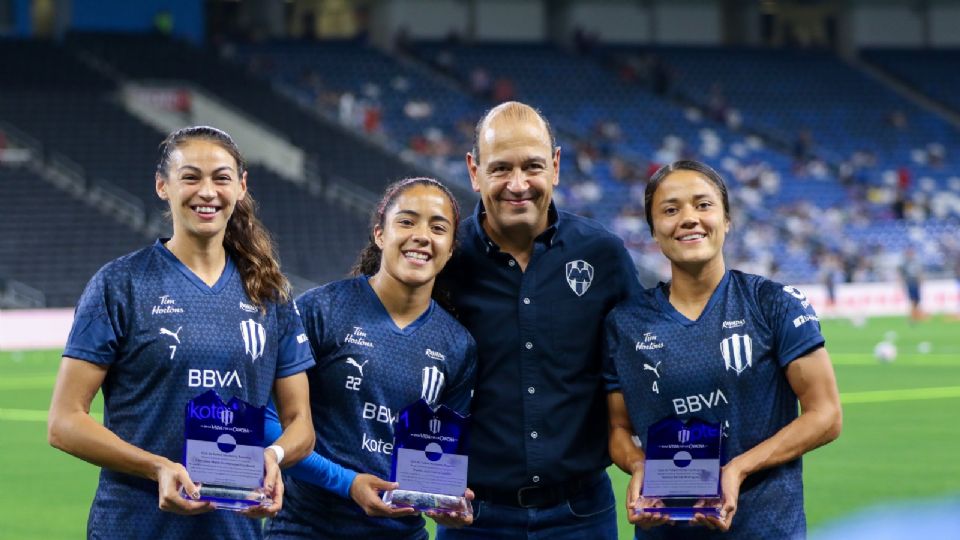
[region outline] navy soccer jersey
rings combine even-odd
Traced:
[[[634,430],[645,446],[648,426],[668,415],[684,419],[696,417],[723,425],[725,462],[768,439],[798,416],[798,401],[784,373],[790,362],[824,344],[816,314],[801,291],[754,275],[728,270],[697,320],[689,320],[668,302],[669,285],[662,284],[620,304],[609,315],[605,324],[607,390],[622,392]],[[736,514],[729,533],[711,532],[705,528],[659,527],[643,532],[643,537],[793,538],[806,533],[800,459],[749,476],[742,486]]]
[[[246,294],[239,274],[230,257],[220,278],[212,287],[205,284],[158,241],[155,245],[120,258],[104,266],[90,281],[78,304],[64,355],[108,367],[102,390],[104,398],[104,425],[124,440],[139,448],[181,463],[184,449],[184,417],[187,401],[214,388],[225,401],[235,396],[258,406],[267,404],[275,379],[299,373],[315,364],[293,304],[268,305],[264,313],[254,307]],[[196,516],[182,516],[158,510],[158,487],[156,482],[103,468],[88,522],[88,535],[92,538],[260,538],[260,523],[224,510]]]
[[[459,323],[433,302],[424,314],[402,330],[397,327],[369,283],[367,275],[336,282],[307,292],[297,300],[310,343],[318,362],[308,373],[316,438],[316,452],[342,467],[388,479],[390,475],[395,423],[401,409],[423,397],[431,405],[445,404],[462,414],[469,412],[476,360],[476,347],[473,339]],[[423,519],[419,516],[400,519],[368,518],[353,501],[286,474],[284,509],[268,525],[268,537],[300,536],[315,538],[426,538]]]

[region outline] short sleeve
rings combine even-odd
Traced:
[[[277,378],[287,377],[303,371],[313,366],[315,362],[301,319],[298,315],[298,310],[295,300],[277,305],[278,343]]]
[[[442,403],[446,405],[460,414],[465,415],[469,414],[473,391],[475,385],[477,358],[477,348],[474,340],[464,329],[464,333],[467,344],[464,350],[463,364],[451,386],[443,394]]]
[[[621,391],[619,376],[615,360],[615,354],[618,347],[620,337],[615,318],[617,311],[611,311],[606,317],[604,325],[604,337],[601,348],[602,352],[602,374],[605,391],[609,393]]]
[[[783,367],[807,352],[824,344],[825,340],[821,332],[819,319],[814,309],[803,292],[792,286],[785,286],[768,280],[761,286],[760,301],[766,319],[771,328],[776,340],[776,350],[778,363]]]
[[[108,365],[113,363],[118,356],[123,336],[121,321],[122,307],[116,291],[112,291],[108,282],[109,267],[105,267],[96,274],[87,285],[77,305],[73,322],[64,351],[63,356],[84,360],[97,364]]]

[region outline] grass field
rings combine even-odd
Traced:
[[[844,407],[844,429],[840,440],[805,457],[805,492],[810,529],[878,503],[960,493],[960,438],[955,427],[960,408],[960,323],[938,318],[913,326],[900,318],[871,319],[858,328],[845,321],[824,321],[824,332],[836,369]],[[45,441],[46,413],[59,359],[59,351],[0,353],[0,502],[0,538],[32,539],[77,538],[84,536],[87,512],[97,483],[97,468],[50,448]],[[888,332],[895,332],[899,356],[892,364],[880,364],[872,358],[873,347]],[[627,477],[618,471],[612,471],[618,497],[623,497]],[[621,538],[632,538],[632,530],[621,520]],[[923,343],[929,343],[930,352],[919,352]],[[99,399],[93,410],[101,410]]]

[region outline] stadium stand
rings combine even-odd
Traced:
[[[886,72],[938,102],[960,112],[960,73],[956,70],[960,62],[960,49],[928,49],[920,50],[898,49],[865,49],[860,55],[862,59],[882,69]]]
[[[48,306],[70,306],[74,304],[87,281],[103,264],[121,254],[135,250],[147,244],[145,238],[109,215],[101,212],[51,185],[25,167],[10,168],[0,165],[0,244],[0,274],[43,291]]]
[[[891,168],[896,159],[876,160],[887,148],[910,148],[898,156],[908,160],[957,135],[951,127],[827,54],[720,49],[700,60],[698,50],[608,48],[589,55],[575,55],[546,44],[501,44],[417,43],[408,49],[416,59],[433,68],[436,82],[424,81],[419,68],[368,47],[339,43],[277,42],[237,47],[237,56],[276,84],[334,114],[344,95],[360,96],[381,109],[383,127],[371,136],[416,137],[438,129],[450,160],[438,163],[442,171],[462,171],[461,154],[469,148],[469,130],[461,129],[463,113],[473,104],[477,113],[495,101],[513,96],[538,104],[555,123],[564,150],[564,179],[558,194],[565,207],[600,218],[626,239],[642,266],[654,266],[660,261],[642,220],[642,179],[656,164],[687,156],[704,159],[725,172],[735,187],[736,223],[750,222],[750,230],[730,243],[730,253],[738,265],[788,281],[815,280],[820,260],[831,254],[844,259],[848,278],[873,279],[890,270],[891,265],[865,256],[882,244],[898,250],[907,240],[893,236],[863,245],[842,241],[844,230],[871,229],[862,222],[898,218],[891,181],[900,182],[904,167]],[[927,213],[943,218],[956,212],[950,202],[928,209],[933,194],[953,190],[942,163],[932,167],[910,161],[906,174],[928,175],[899,194],[906,199],[899,210],[915,209],[910,238],[938,238],[939,224],[923,225]],[[808,95],[817,98],[801,104],[799,114],[811,116],[826,108],[825,123],[812,130],[808,124],[773,115],[766,123],[764,104],[753,103],[758,88],[808,65],[811,59],[815,75],[840,78],[839,87],[812,86],[803,76],[786,77],[785,96]],[[914,130],[889,136],[875,123],[887,120],[869,108],[849,130],[838,130],[863,94],[875,110],[905,110],[922,121]],[[726,77],[706,82],[686,75],[708,71],[706,64],[722,65],[727,72],[750,74],[753,63],[763,67],[751,90],[724,95]],[[428,128],[411,119],[406,108],[411,103],[421,103],[430,111]],[[791,130],[811,130],[804,155],[798,157]],[[455,80],[460,100],[453,98],[445,79]],[[839,113],[821,105],[833,102],[844,105]],[[931,266],[942,268],[943,257],[933,256]],[[477,89],[478,72],[487,82]],[[663,81],[649,80],[659,73]]]
[[[6,88],[0,116],[81,165],[88,176],[130,191],[156,211],[149,175],[160,133],[129,115],[113,96],[118,80],[173,80],[200,87],[279,133],[307,152],[321,178],[333,178],[375,194],[392,178],[427,173],[459,183],[462,203],[471,208],[462,158],[472,142],[474,121],[495,102],[515,97],[538,105],[555,125],[563,152],[562,179],[556,195],[562,207],[598,218],[624,238],[649,283],[667,270],[643,219],[642,195],[647,175],[660,164],[687,157],[705,160],[726,174],[732,186],[735,230],[727,246],[730,265],[793,283],[826,279],[839,266],[843,281],[889,279],[894,275],[899,253],[908,245],[917,246],[932,274],[949,272],[953,254],[940,248],[956,233],[960,206],[960,161],[947,150],[960,146],[960,130],[828,53],[738,48],[600,47],[578,53],[543,44],[466,44],[455,42],[419,42],[390,54],[355,41],[281,41],[221,45],[219,53],[147,35],[72,34],[63,46],[18,44],[0,47],[11,59],[28,47],[80,83],[64,98],[52,90],[25,92]],[[341,276],[366,236],[366,216],[356,206],[346,207],[320,192],[289,183],[262,167],[251,170],[251,189],[261,202],[264,222],[276,233],[286,270],[313,283]],[[28,71],[35,63],[22,66],[26,78],[49,90],[67,81]],[[320,216],[306,223],[296,217]]]
[[[225,61],[214,53],[180,42],[147,35],[125,34],[73,34],[66,41],[66,46],[84,51],[103,61],[122,76],[134,80],[177,80],[199,86],[279,132],[287,135],[290,141],[312,155],[322,175],[345,178],[371,192],[378,193],[389,181],[425,172],[408,165],[374,143],[311,114],[294,102],[284,98],[274,91],[270,83],[252,76],[238,66]]]
[[[43,290],[48,306],[73,306],[87,280],[104,262],[144,245],[150,241],[142,232],[158,222],[164,208],[154,193],[153,171],[157,144],[165,135],[129,114],[116,99],[116,84],[65,50],[47,43],[0,42],[0,59],[10,59],[8,74],[21,83],[0,89],[0,118],[31,138],[41,142],[42,159],[66,161],[88,190],[101,189],[125,198],[147,215],[133,226],[108,219],[75,201],[64,219],[44,220],[44,226],[64,227],[70,222],[76,226],[45,248],[43,243],[56,235],[49,229],[39,229],[28,235],[5,235],[2,275]],[[263,221],[279,240],[281,261],[300,289],[344,276],[366,238],[367,217],[326,194],[287,182],[263,167],[250,167],[250,188],[261,205]],[[17,169],[17,175],[3,175],[4,203],[19,212],[4,213],[4,225],[15,228],[37,220],[17,219],[22,216],[39,215],[37,205],[51,193],[66,200],[50,208],[68,207],[69,196],[44,183],[24,180],[25,170]],[[33,62],[15,61],[25,55],[41,58],[45,63],[42,70]],[[66,252],[70,264],[52,264],[48,257],[63,257]],[[18,201],[37,201],[35,205],[17,205]]]

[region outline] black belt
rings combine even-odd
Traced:
[[[555,506],[577,495],[600,481],[603,472],[597,472],[581,476],[569,481],[557,484],[541,486],[526,486],[513,490],[476,486],[470,488],[474,491],[475,499],[496,504],[525,508],[543,508]]]

